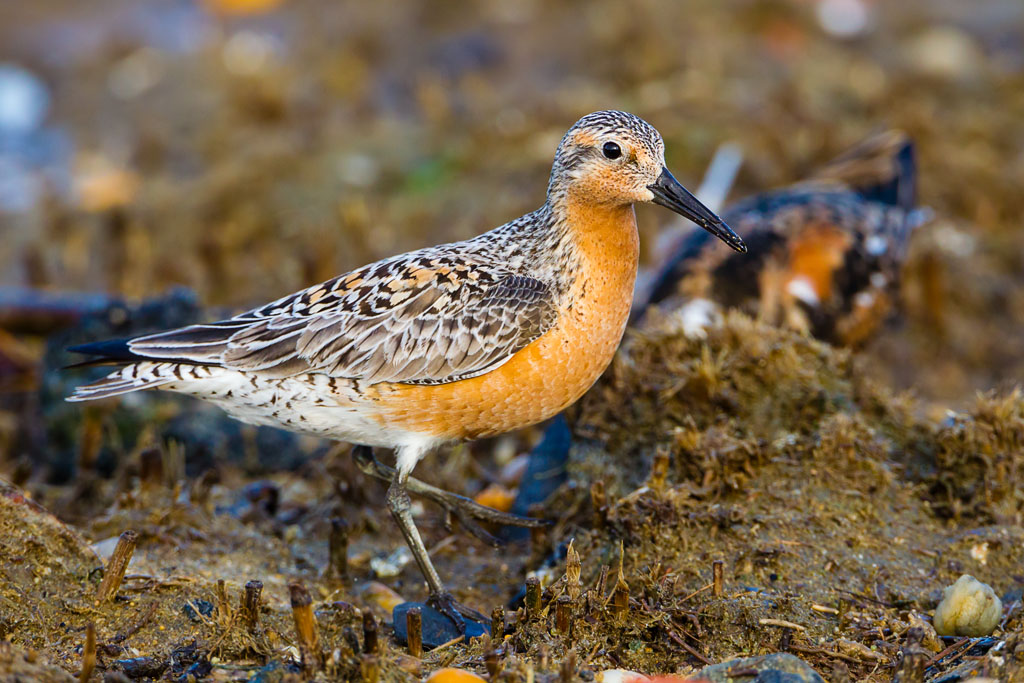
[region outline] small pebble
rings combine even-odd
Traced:
[[[916,612],[910,612],[909,617],[909,623],[912,628],[920,628],[924,635],[921,642],[922,646],[933,652],[938,652],[943,649],[943,645],[939,639],[935,629],[932,624],[921,615]]]
[[[223,52],[223,60],[226,70],[238,76],[253,76],[265,71],[272,61],[278,49],[276,42],[272,36],[249,30],[243,30],[234,34],[226,41]]]
[[[31,72],[15,64],[0,64],[0,134],[27,134],[41,125],[49,109],[50,98],[48,90],[41,80]]]
[[[82,154],[76,162],[73,181],[74,191],[79,205],[87,211],[99,212],[125,205],[131,202],[137,191],[140,181],[139,177],[134,172],[122,167],[107,157],[97,154]]]
[[[838,38],[854,38],[866,32],[870,27],[872,19],[871,12],[871,7],[862,0],[823,0],[817,4],[817,17],[820,25],[827,33]]]
[[[623,669],[612,669],[598,672],[595,679],[597,683],[647,683],[651,680],[646,676],[639,673]]]
[[[507,463],[501,467],[498,477],[503,484],[508,487],[516,487],[522,479],[527,469],[529,462],[529,454],[524,453],[514,457]]]
[[[939,635],[980,637],[991,634],[998,624],[1002,613],[1002,604],[991,587],[980,582],[972,576],[964,574],[953,585],[945,589],[943,598],[935,611],[933,622],[936,631]]]
[[[92,550],[99,558],[105,562],[109,559],[116,547],[119,537],[120,536],[114,536],[94,543],[90,546]]]
[[[427,678],[425,683],[484,683],[485,679],[471,672],[453,668],[444,668],[436,671]]]
[[[949,79],[965,79],[978,72],[984,63],[984,56],[971,35],[956,26],[938,26],[931,28],[908,43],[910,61],[919,71],[928,76]]]
[[[379,578],[392,578],[400,574],[403,569],[412,559],[411,553],[406,546],[403,545],[385,557],[375,557],[371,559],[370,566],[375,575]]]
[[[108,75],[107,82],[108,87],[114,96],[120,99],[129,100],[141,95],[156,85],[163,76],[164,68],[163,60],[159,52],[151,48],[147,47],[133,52],[115,64]]]
[[[201,600],[193,600],[185,603],[183,610],[186,616],[192,621],[197,623],[203,621],[203,617],[209,617],[213,614],[214,606],[210,601]]]
[[[374,582],[366,583],[360,592],[363,598],[369,602],[380,607],[388,612],[393,611],[396,606],[405,602],[404,598],[396,592],[387,586],[379,582]]]
[[[262,14],[271,11],[281,4],[282,0],[205,0],[205,4],[211,12],[223,15],[241,16]]]
[[[511,509],[515,499],[515,493],[511,491],[503,486],[496,484],[492,484],[483,490],[475,496],[475,501],[480,504],[503,512],[507,512]]]

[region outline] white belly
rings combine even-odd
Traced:
[[[172,383],[159,388],[198,397],[216,404],[234,418],[250,424],[271,426],[309,435],[372,446],[392,448],[407,442],[412,435],[383,423],[379,418],[372,402],[361,396],[352,382],[345,380],[332,380],[324,375],[308,375],[279,379],[263,378],[231,369],[215,368],[206,378]]]

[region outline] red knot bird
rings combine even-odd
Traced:
[[[70,400],[82,402],[149,388],[194,395],[217,404],[239,420],[357,444],[352,451],[362,471],[389,482],[386,501],[428,585],[431,603],[458,624],[479,614],[454,602],[435,570],[411,515],[409,492],[427,497],[457,516],[472,532],[487,537],[473,519],[530,526],[540,522],[495,511],[410,477],[416,462],[443,444],[499,434],[545,420],[573,403],[593,384],[612,359],[628,320],[638,265],[638,234],[633,204],[652,201],[685,216],[739,252],[746,249],[741,239],[717,216],[691,195],[665,167],[663,137],[635,114],[603,110],[583,117],[570,128],[557,147],[545,203],[538,209],[470,240],[426,248],[385,259],[225,320],[130,339],[83,345],[71,350],[124,366],[95,382],[77,388]],[[396,467],[391,469],[373,457],[372,446],[396,450]]]
[[[687,236],[666,259],[655,278],[648,304],[677,309],[686,333],[699,337],[721,308],[738,308],[769,323],[784,325],[840,345],[857,346],[867,341],[893,311],[909,239],[915,229],[930,218],[930,211],[916,207],[916,168],[912,141],[901,131],[889,131],[869,138],[819,170],[811,179],[791,186],[746,198],[722,211],[723,219],[736,229],[750,249],[750,254],[740,259],[698,230]],[[639,315],[646,306],[636,306]]]

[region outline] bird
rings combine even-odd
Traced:
[[[891,130],[870,136],[818,170],[804,182],[747,197],[724,209],[721,217],[741,235],[751,252],[740,260],[698,231],[689,234],[664,260],[653,279],[650,298],[636,308],[634,316],[638,321],[649,306],[677,310],[688,335],[700,337],[722,309],[737,308],[766,321],[807,333],[838,346],[859,347],[871,339],[895,308],[901,271],[912,233],[930,219],[931,211],[917,206],[915,149],[912,139],[903,131]]]
[[[97,381],[77,387],[68,401],[87,401],[151,388],[177,392],[211,401],[239,420],[351,443],[356,464],[366,473],[389,483],[385,500],[427,583],[430,604],[461,628],[481,614],[456,602],[435,570],[412,516],[409,492],[426,497],[453,513],[473,531],[484,534],[473,519],[530,526],[543,522],[499,512],[409,476],[418,462],[441,445],[500,434],[544,421],[578,400],[609,365],[627,325],[638,267],[639,241],[634,204],[654,202],[689,219],[739,253],[747,249],[735,231],[685,189],[665,166],[665,145],[658,130],[634,114],[609,109],[585,115],[573,124],[557,145],[544,203],[536,210],[468,240],[424,248],[378,261],[230,318],[128,339],[103,341],[68,349],[92,357],[83,364],[115,364],[120,367]],[[373,447],[395,451],[393,469],[376,458]]]

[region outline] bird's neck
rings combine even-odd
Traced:
[[[577,300],[600,301],[610,315],[628,317],[638,268],[639,242],[635,213],[631,204],[621,205],[598,204],[578,200],[570,195],[562,198],[561,202],[552,208],[560,248],[565,264],[569,298],[573,301]]]

